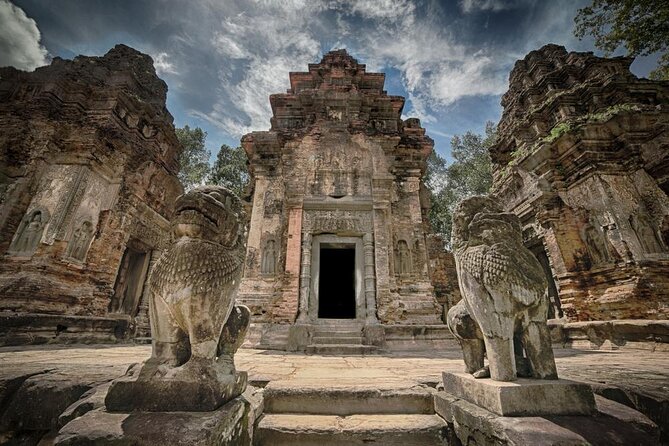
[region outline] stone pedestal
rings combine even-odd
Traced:
[[[89,412],[65,425],[60,431],[53,444],[61,446],[90,445],[113,445],[126,444],[152,446],[156,445],[189,445],[193,446],[226,445],[250,445],[249,424],[249,407],[243,398],[236,398],[214,411],[208,412],[150,412],[114,413],[99,409]]]
[[[520,379],[512,382],[502,382],[489,379],[477,379],[467,373],[453,373],[443,372],[444,390],[454,396],[460,398],[501,416],[539,416],[562,415],[590,415],[596,412],[596,407],[593,393],[589,385],[561,379],[555,380]]]
[[[446,392],[438,392],[435,396],[435,410],[447,423],[457,439],[448,444],[464,444],[472,446],[494,445],[503,446],[541,446],[624,445],[650,445],[661,444],[657,426],[642,414],[620,404],[598,397],[596,401],[599,411],[595,416],[558,415],[545,417],[536,416],[510,417],[500,416]]]
[[[139,380],[139,374],[124,376],[114,381],[107,395],[105,402],[107,409],[114,412],[149,411],[163,412],[182,411],[202,412],[215,410],[225,403],[238,396],[246,389],[248,377],[246,372],[237,372],[228,379],[173,380],[165,379]]]

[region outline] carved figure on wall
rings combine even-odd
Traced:
[[[517,378],[516,350],[514,337],[520,340],[527,356],[531,375],[535,378],[546,379],[558,378],[551,345],[550,335],[546,322],[548,306],[546,277],[539,262],[529,250],[523,246],[520,221],[515,214],[503,212],[497,202],[486,196],[475,196],[459,202],[453,214],[453,229],[452,238],[459,284],[463,299],[464,310],[481,331],[487,354],[491,379],[499,381],[511,381]],[[451,311],[463,311],[456,306]],[[468,360],[471,364],[476,365],[474,361]]]
[[[40,210],[34,210],[26,215],[20,225],[15,238],[10,247],[10,251],[15,254],[22,255],[32,255],[35,251],[41,239],[46,224],[47,218],[44,211]]]
[[[272,275],[276,273],[276,242],[271,239],[266,242],[263,252],[261,267],[261,273],[264,274]]]
[[[156,262],[149,284],[150,321],[153,340],[152,356],[140,367],[131,368],[126,375],[113,383],[106,398],[107,409],[120,411],[139,410],[162,411],[210,411],[245,391],[247,380],[246,372],[236,372],[233,356],[243,341],[249,323],[250,311],[244,306],[234,306],[243,267],[246,237],[246,219],[241,200],[226,188],[215,186],[202,186],[194,189],[178,198],[175,205],[176,211],[172,224],[175,240]]]
[[[400,240],[397,245],[398,259],[398,272],[403,275],[411,274],[412,270],[411,253],[405,240]]]
[[[582,231],[582,238],[586,246],[587,251],[591,259],[592,265],[597,265],[611,261],[611,255],[608,246],[608,242],[606,237],[600,228],[600,227],[596,219],[590,218],[586,223]]]
[[[664,250],[657,233],[654,229],[653,225],[645,215],[630,215],[630,223],[638,238],[645,253],[658,253]]]
[[[92,223],[85,219],[74,232],[72,238],[69,243],[66,253],[67,257],[80,261],[84,261],[90,244],[93,238],[94,230]]]

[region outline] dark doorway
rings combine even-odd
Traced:
[[[133,316],[137,314],[148,269],[150,253],[146,251],[138,249],[129,246],[124,253],[122,258],[115,285],[114,292],[109,308],[110,313],[121,313]]]
[[[321,246],[320,253],[320,262],[318,310],[318,318],[355,319],[356,315],[355,288],[355,247],[330,248]]]

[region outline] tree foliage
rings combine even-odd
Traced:
[[[210,166],[209,162],[210,154],[205,145],[207,133],[198,127],[191,129],[187,124],[182,128],[176,128],[176,134],[179,141],[183,147],[183,151],[179,159],[180,169],[178,176],[185,190],[189,190],[197,186],[204,184],[210,172]]]
[[[232,148],[226,144],[222,145],[212,169],[209,178],[209,183],[227,187],[237,194],[240,198],[244,195],[244,191],[249,181],[249,175],[247,165],[247,155],[241,147]]]
[[[444,159],[434,151],[428,159],[428,165],[424,181],[431,193],[431,203],[430,220],[433,230],[444,237],[445,242],[450,246],[452,212],[456,204],[463,199],[473,195],[489,193],[492,182],[491,162],[488,150],[494,141],[496,129],[492,122],[487,122],[484,136],[469,131],[461,136],[455,135],[451,141],[452,154],[454,161],[449,166]]]
[[[650,77],[654,79],[669,79],[669,3],[665,0],[593,0],[592,5],[579,9],[575,19],[576,24],[574,34],[580,39],[587,35],[593,36],[595,40],[595,46],[609,55],[621,46],[625,47],[629,56],[647,55],[658,52],[662,53],[658,61],[658,68],[651,73]]]

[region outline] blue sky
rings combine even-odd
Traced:
[[[71,58],[79,54],[102,55],[117,43],[123,43],[153,56],[159,76],[169,85],[168,105],[177,126],[200,126],[208,132],[208,146],[214,156],[221,144],[237,145],[241,136],[249,131],[269,129],[269,94],[283,92],[289,87],[288,72],[306,71],[308,63],[318,62],[324,53],[334,48],[345,48],[371,71],[385,71],[387,92],[407,97],[403,116],[420,118],[440,154],[450,159],[450,137],[470,130],[482,133],[487,120],[497,122],[501,116],[500,97],[508,87],[508,74],[517,59],[549,42],[563,45],[572,51],[593,51],[592,40],[579,41],[573,37],[573,19],[578,9],[590,3],[586,0],[457,0],[451,1],[355,0],[77,0],[0,0],[0,66],[12,65],[29,70],[48,63],[52,57]],[[637,59],[632,68],[637,76],[647,76],[657,57]]]

